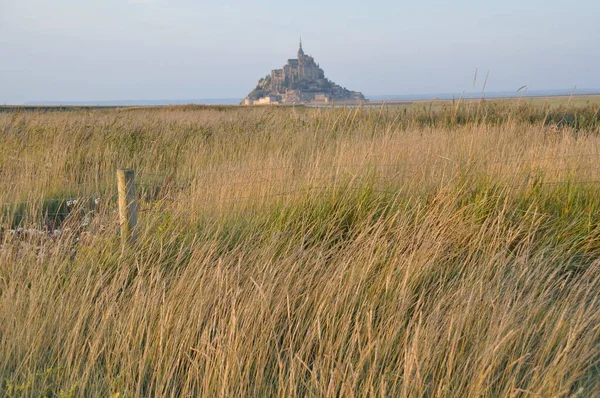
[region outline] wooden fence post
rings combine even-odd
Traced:
[[[135,190],[134,171],[133,169],[119,169],[117,172],[118,196],[119,218],[122,244],[124,248],[135,241],[135,231],[134,229],[137,223],[137,207]]]

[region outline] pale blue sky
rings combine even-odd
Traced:
[[[303,38],[305,51],[314,56],[332,81],[369,95],[479,91],[486,71],[491,71],[486,91],[514,90],[526,84],[530,90],[564,88],[600,88],[600,0],[526,0],[480,1],[466,0],[381,1],[347,0],[262,1],[122,0],[0,0],[0,103],[22,103],[26,101],[62,100],[185,99],[243,97],[255,86],[257,80],[295,55],[300,34]],[[472,87],[474,71],[477,67],[481,78],[477,87]]]

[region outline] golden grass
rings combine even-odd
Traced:
[[[591,396],[600,395],[600,133],[597,108],[561,108],[556,114],[516,105],[466,103],[435,109],[338,109],[177,107],[147,110],[109,110],[62,112],[17,112],[0,114],[0,199],[3,226],[0,242],[0,396]],[[120,251],[114,202],[115,170],[121,167],[135,167],[140,188],[139,238],[135,247]],[[66,197],[100,199],[99,203],[67,207],[51,200]],[[61,234],[31,233],[50,225]],[[30,231],[17,234],[8,230],[20,226]],[[52,211],[62,215],[50,221]]]

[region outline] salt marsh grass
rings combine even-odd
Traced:
[[[154,109],[47,112],[11,112],[0,114],[0,199],[2,223],[0,246],[0,395],[9,396],[471,396],[600,396],[600,119],[597,105],[547,108],[518,103],[497,103],[462,103],[404,108],[349,109],[172,107]],[[122,167],[135,167],[140,188],[139,238],[135,247],[121,252],[114,209],[115,170]],[[92,198],[87,204],[53,205],[60,198]],[[7,233],[16,228],[60,233]]]

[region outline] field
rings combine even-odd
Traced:
[[[383,108],[171,107],[151,109],[84,109],[53,112],[11,110],[0,115],[0,396],[313,396],[584,397],[600,395],[600,113],[598,102],[543,105],[526,101],[471,101]],[[115,203],[116,169],[135,168],[140,211],[135,244],[121,249]]]
[[[580,95],[582,96],[563,97],[565,96],[524,98],[520,100],[523,101],[540,106],[560,107],[561,106],[576,107],[585,106],[583,107],[592,106],[600,106],[600,95]]]

